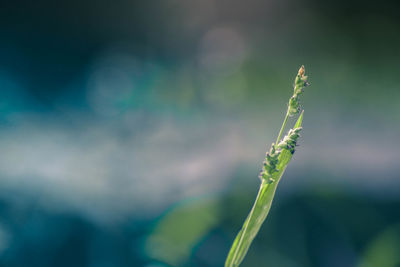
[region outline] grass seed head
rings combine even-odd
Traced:
[[[300,109],[299,97],[303,92],[304,88],[310,84],[306,81],[308,77],[303,74],[305,74],[305,70],[304,66],[305,65],[301,66],[295,79],[293,96],[290,98],[289,102],[288,113],[290,117],[299,113],[301,108]]]

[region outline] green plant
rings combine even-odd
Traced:
[[[308,86],[306,73],[303,65],[299,70],[295,79],[293,96],[289,99],[288,107],[285,118],[277,138],[276,142],[272,144],[269,152],[267,152],[260,175],[261,184],[254,204],[241,229],[234,241],[228,255],[225,263],[225,267],[238,267],[243,260],[253,240],[256,236],[262,224],[268,215],[277,186],[284,172],[294,153],[302,123],[303,115],[302,111],[293,128],[289,130],[287,135],[282,140],[281,138],[289,117],[299,114],[301,110],[298,97],[302,94],[304,87]]]

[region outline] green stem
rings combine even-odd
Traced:
[[[282,168],[275,178],[276,178],[277,182],[269,183],[265,180],[261,183],[256,199],[250,212],[246,219],[241,230],[236,237],[234,241],[225,263],[225,267],[238,267],[243,260],[253,240],[256,236],[259,231],[269,212],[275,193],[279,180],[283,174],[285,168],[283,165]],[[285,162],[289,161],[291,156],[290,152],[284,151],[286,155]]]
[[[278,144],[282,136],[284,130],[286,126],[289,116],[289,108],[286,113],[286,115],[284,121],[282,125],[276,141],[275,144]]]
[[[233,255],[230,262],[229,263],[227,262],[228,265],[225,265],[225,267],[236,267],[237,258],[239,253],[240,248],[244,247],[243,246],[244,237],[248,236],[247,231],[248,231],[248,227],[250,222],[254,216],[254,212],[256,208],[260,201],[261,192],[262,192],[266,184],[267,184],[265,180],[263,180],[259,188],[258,195],[257,193],[256,199],[249,214],[241,232],[239,241],[238,242],[234,247]]]

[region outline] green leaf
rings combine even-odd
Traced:
[[[304,110],[303,110],[300,115],[296,123],[295,122],[294,128],[297,128],[302,126],[302,122],[303,118]]]

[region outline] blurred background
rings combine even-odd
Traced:
[[[90,267],[133,266],[155,267],[178,266],[222,266],[230,246],[252,205],[259,186],[258,176],[265,152],[278,133],[298,68],[304,63],[311,84],[301,98],[305,110],[304,125],[300,145],[278,189],[270,215],[252,246],[242,266],[384,266],[400,266],[400,166],[399,162],[400,110],[400,30],[399,3],[395,1],[374,2],[370,1],[217,0],[111,1],[39,1],[1,1],[0,17],[0,266],[86,266]]]

